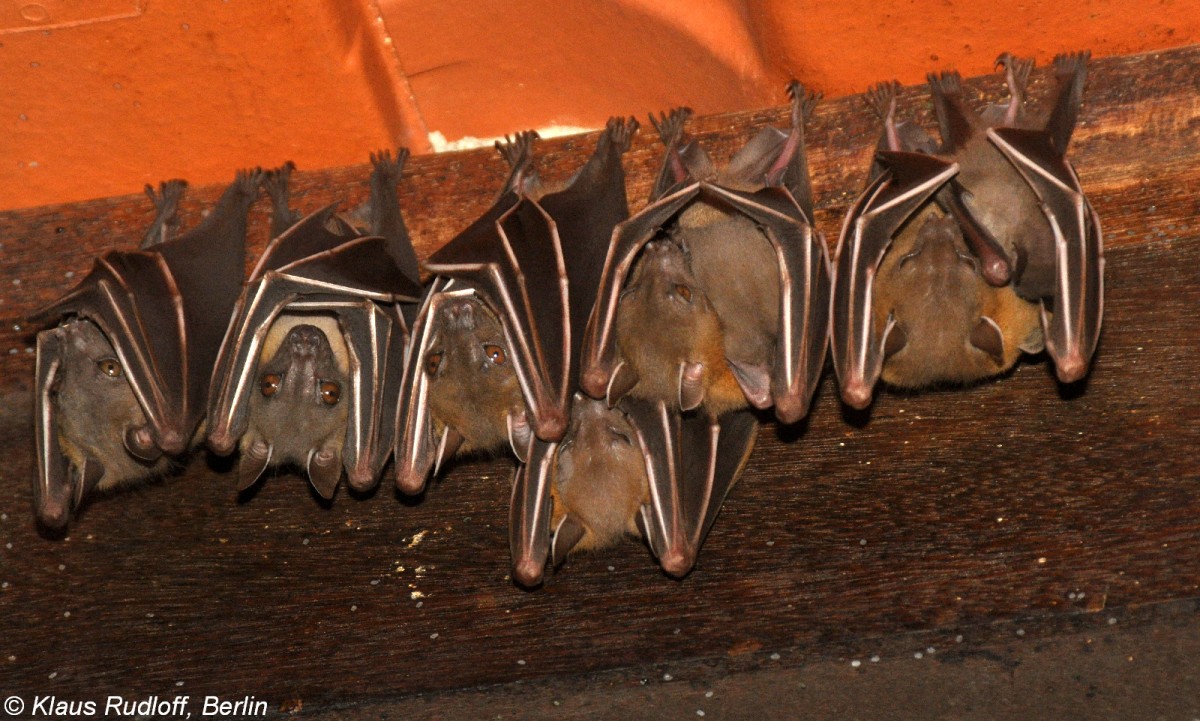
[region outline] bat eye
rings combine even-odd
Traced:
[[[122,368],[117,360],[110,358],[106,358],[97,362],[97,366],[102,373],[107,376],[113,378],[118,378],[122,376]]]
[[[609,432],[613,435],[615,440],[619,440],[627,445],[632,445],[633,441],[629,435],[613,427],[609,427]]]
[[[486,356],[496,365],[501,365],[505,363],[506,359],[506,355],[504,349],[497,345],[485,345],[484,348]]]
[[[278,392],[282,377],[278,374],[264,374],[261,380],[260,391],[264,397],[272,397]]]
[[[426,363],[425,370],[431,376],[436,374],[440,367],[444,354],[441,352],[434,352],[427,355],[425,363]]]
[[[340,399],[340,387],[337,383],[326,381],[320,384],[321,397],[323,402],[329,406],[336,405]]]
[[[675,292],[685,301],[690,303],[692,299],[692,291],[687,285],[681,284],[675,285]]]

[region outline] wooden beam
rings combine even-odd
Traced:
[[[1006,379],[965,390],[881,395],[869,414],[848,413],[837,402],[833,379],[823,381],[812,415],[796,429],[765,425],[756,452],[705,545],[696,571],[681,583],[664,577],[643,547],[631,541],[614,550],[573,559],[538,592],[520,591],[509,582],[506,524],[511,463],[502,459],[457,466],[418,501],[399,498],[389,488],[323,505],[296,476],[273,477],[241,500],[220,463],[198,456],[178,478],[92,503],[62,540],[39,537],[31,513],[32,451],[29,332],[18,319],[66,290],[98,251],[133,245],[152,212],[141,196],[0,213],[0,362],[6,389],[0,415],[0,688],[79,699],[105,694],[258,696],[274,707],[297,698],[308,708],[613,669],[651,669],[662,663],[761,656],[777,649],[818,649],[876,638],[977,628],[1016,618],[1053,619],[1200,597],[1200,470],[1200,414],[1195,367],[1200,334],[1193,317],[1200,306],[1200,154],[1200,48],[1095,61],[1071,157],[1104,224],[1108,258],[1105,330],[1092,374],[1080,387],[1060,388],[1044,362],[1024,363]],[[423,257],[484,211],[503,177],[502,162],[489,151],[413,159],[400,199]],[[859,97],[822,104],[809,139],[820,226],[832,242],[845,206],[861,186],[878,127]],[[785,122],[783,108],[700,119],[695,126],[716,157],[726,157],[761,125]],[[364,166],[295,176],[300,206],[310,210],[338,197],[364,199],[368,170]],[[590,152],[595,136],[543,143],[543,174],[563,178]],[[633,199],[645,198],[660,150],[645,131],[627,158]],[[186,228],[221,189],[192,192],[182,209]],[[902,104],[930,122],[924,89],[904,92]],[[265,242],[266,207],[255,211],[255,251]],[[991,77],[967,83],[995,98],[1001,84]],[[1035,98],[1048,78],[1035,74]]]

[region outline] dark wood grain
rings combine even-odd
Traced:
[[[152,214],[145,199],[130,197],[0,214],[0,315],[5,389],[0,413],[0,570],[0,689],[77,698],[190,694],[254,695],[275,707],[298,698],[307,712],[349,702],[675,662],[758,657],[774,649],[817,649],[905,634],[980,627],[1016,618],[1058,618],[1200,596],[1200,470],[1200,409],[1195,371],[1200,301],[1200,91],[1200,48],[1095,62],[1072,156],[1104,224],[1108,256],[1105,330],[1093,373],[1081,387],[1062,388],[1037,358],[995,384],[915,395],[882,394],[868,415],[844,412],[827,377],[809,420],[792,430],[765,425],[756,452],[705,545],[696,571],[681,583],[662,576],[644,548],[636,543],[573,560],[538,592],[520,591],[509,581],[506,525],[510,464],[505,459],[456,467],[418,502],[399,498],[389,489],[323,506],[296,476],[272,477],[253,495],[238,499],[233,478],[200,455],[177,478],[90,504],[64,539],[44,539],[33,526],[29,481],[33,474],[29,339],[18,318],[64,291],[98,251],[132,243]],[[499,159],[481,152],[413,159],[401,200],[422,257],[485,209],[503,172]],[[821,226],[830,237],[862,177],[878,127],[858,97],[823,104],[809,139]],[[336,196],[365,198],[366,167],[295,175],[302,207],[313,208]],[[765,122],[783,122],[783,108],[696,121],[721,158]],[[594,137],[544,143],[544,173],[561,178],[590,151]],[[659,152],[645,132],[628,158],[633,198],[644,198]],[[185,226],[221,189],[205,187],[184,203]],[[902,98],[928,121],[924,90],[911,89]],[[266,206],[255,211],[258,248],[265,232]],[[988,77],[969,86],[996,93],[998,80]]]

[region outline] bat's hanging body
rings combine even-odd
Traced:
[[[328,207],[299,220],[287,205],[290,164],[270,173],[266,184],[273,203],[272,240],[246,284],[214,370],[208,442],[221,455],[240,447],[240,488],[252,486],[269,466],[290,465],[304,469],[314,489],[326,500],[333,497],[344,471],[352,488],[365,491],[375,486],[391,449],[395,418],[391,400],[399,394],[407,332],[404,311],[420,295],[417,261],[400,213],[396,192],[408,151],[402,150],[394,161],[390,153],[374,154],[366,236]]]
[[[179,180],[162,184],[159,197],[147,185],[147,193],[159,211],[139,250],[110,252],[96,260],[91,272],[68,294],[32,318],[35,323],[59,322],[56,327],[37,334],[36,436],[38,448],[38,475],[34,483],[34,505],[39,521],[51,528],[63,528],[89,493],[156,476],[169,468],[169,459],[187,451],[203,419],[211,369],[241,285],[247,212],[259,193],[260,171],[241,172],[200,226],[172,240],[177,202],[186,184]]]
[[[601,260],[590,248],[603,248],[614,225],[628,216],[621,159],[637,126],[618,119],[610,122],[589,162],[560,188],[543,188],[532,164],[531,146],[536,134],[524,132],[511,142],[497,145],[512,169],[500,198],[487,213],[428,259],[425,267],[436,276],[415,322],[407,362],[407,380],[402,386],[395,457],[397,486],[406,493],[420,493],[428,477],[459,450],[497,451],[508,445],[520,460],[528,459],[533,440],[558,441],[566,433],[577,372],[575,358],[581,328],[592,298]]]
[[[827,341],[827,309],[830,286],[829,264],[823,240],[813,227],[811,192],[804,149],[804,121],[817,101],[795,82],[788,88],[792,98],[791,129],[786,133],[774,128],[764,129],[718,173],[703,149],[684,132],[690,111],[680,109],[654,122],[668,151],[648,206],[617,228],[609,250],[595,307],[589,320],[583,352],[582,390],[613,404],[627,393],[648,400],[662,400],[685,412],[701,407],[711,415],[748,406],[770,408],[786,423],[804,417],[822,369]]]
[[[1025,108],[1026,85],[1033,63],[1004,55],[998,61],[1006,67],[1011,101],[977,114],[966,107],[957,73],[929,77],[942,143],[937,146],[922,130],[895,120],[897,83],[882,84],[869,97],[886,124],[869,185],[847,216],[838,247],[832,308],[832,352],[844,402],[859,409],[869,405],[877,379],[905,388],[975,381],[1002,373],[1013,366],[1022,352],[1049,351],[1061,382],[1075,382],[1086,374],[1098,340],[1102,314],[1103,257],[1100,225],[1065,155],[1083,97],[1087,53],[1056,57],[1054,102],[1047,111],[1035,115]]]

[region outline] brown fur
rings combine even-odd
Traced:
[[[977,260],[970,254],[954,220],[944,216],[932,204],[913,218],[898,234],[880,266],[874,286],[873,323],[881,336],[891,315],[907,337],[907,344],[884,362],[882,380],[903,388],[917,388],[944,383],[969,383],[1002,373],[1015,364],[1023,348],[1037,345],[1040,332],[1038,306],[1019,298],[1010,286],[996,288],[987,284],[980,274]],[[970,343],[971,331],[985,314],[999,325],[1003,339],[1002,364]]]
[[[716,309],[693,272],[683,250],[671,240],[661,239],[647,244],[633,270],[617,310],[616,334],[619,353],[638,375],[638,384],[630,391],[633,396],[679,404],[679,369],[683,363],[701,363],[704,368],[704,407],[714,413],[746,406],[745,396],[725,361],[724,331]],[[679,285],[688,288],[690,299],[680,294]]]
[[[521,413],[525,405],[501,324],[483,303],[475,299],[461,299],[441,305],[436,319],[437,329],[429,345],[429,351],[418,362],[425,364],[437,353],[442,356],[438,370],[430,376],[428,401],[435,432],[439,438],[446,426],[454,428],[465,438],[460,452],[495,452],[508,443],[508,415]],[[486,346],[498,346],[505,354],[505,362],[498,364],[486,356]],[[430,372],[426,364],[421,372]]]
[[[585,534],[573,550],[583,551],[611,546],[626,536],[639,536],[635,520],[642,504],[649,503],[648,484],[642,453],[634,430],[619,410],[608,408],[604,402],[577,397],[572,407],[572,417],[568,434],[558,451],[551,490],[553,508],[551,526],[557,529],[563,517],[568,514],[585,527]]]

